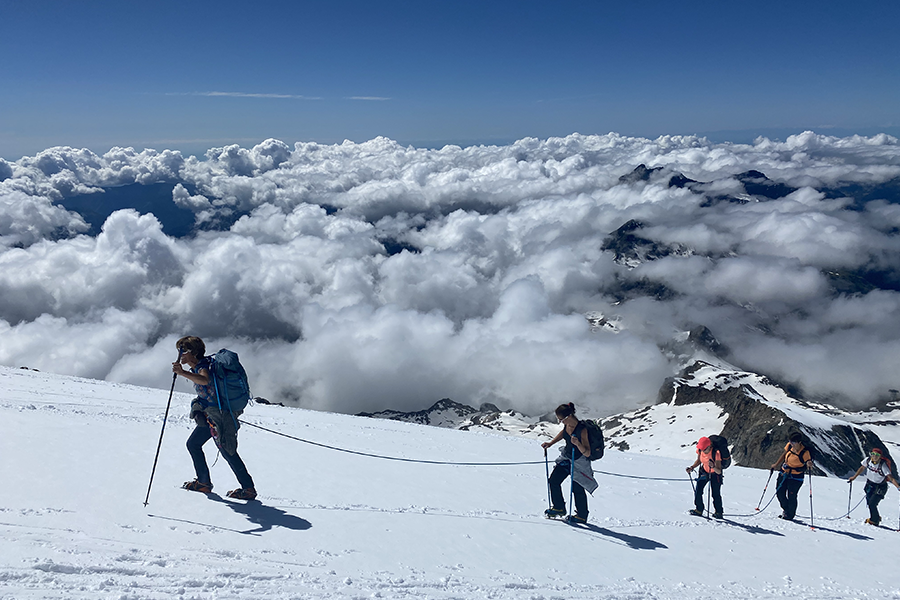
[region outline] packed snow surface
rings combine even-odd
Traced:
[[[775,488],[766,471],[730,467],[723,491],[727,520],[719,522],[688,516],[692,494],[684,460],[610,450],[595,466],[600,487],[590,499],[591,514],[588,527],[574,527],[541,518],[548,501],[543,455],[537,440],[263,405],[251,405],[242,419],[283,435],[246,425],[241,429],[240,451],[261,493],[258,502],[230,501],[223,494],[237,485],[223,458],[211,468],[216,492],[208,497],[179,487],[194,476],[184,443],[193,426],[186,416],[190,395],[175,393],[147,507],[144,503],[169,392],[2,367],[0,373],[0,452],[3,458],[4,491],[0,498],[0,597],[4,599],[329,599],[333,598],[660,599],[813,598],[817,599],[900,598],[900,576],[892,561],[900,536],[896,530],[867,526],[864,505],[843,516],[861,498],[862,488],[831,477],[813,480],[814,529],[810,527],[810,483],[801,488],[801,520],[791,523],[777,519],[777,502],[768,503]],[[898,525],[898,493],[892,488],[881,507],[887,526]],[[529,463],[498,467],[416,462]]]

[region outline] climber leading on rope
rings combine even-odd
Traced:
[[[210,494],[213,488],[210,473],[202,447],[209,439],[214,439],[222,455],[232,470],[241,487],[227,493],[228,497],[245,500],[254,500],[257,496],[253,480],[237,451],[237,418],[241,411],[229,416],[218,403],[215,378],[212,372],[215,356],[205,356],[206,348],[202,339],[194,336],[184,336],[175,343],[180,353],[178,360],[171,365],[176,376],[181,376],[193,383],[197,397],[191,402],[190,417],[197,423],[186,444],[194,466],[196,478],[183,484],[184,489]]]

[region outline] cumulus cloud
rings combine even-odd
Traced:
[[[74,234],[87,231],[89,227],[81,216],[67,211],[63,208],[53,204],[48,198],[30,195],[22,191],[14,189],[5,189],[0,188],[0,248],[9,248],[29,246],[43,240],[64,237]],[[5,257],[0,254],[0,262]]]
[[[900,143],[890,136],[835,138],[807,132],[780,143],[762,138],[750,145],[713,144],[700,137],[665,136],[654,140],[610,135],[521,140],[509,145],[418,149],[380,137],[361,144],[284,143],[271,138],[249,149],[233,145],[208,150],[205,161],[168,151],[115,148],[102,155],[60,146],[0,167],[0,363],[167,388],[175,338],[188,333],[206,338],[208,348],[230,347],[241,353],[256,394],[313,408],[344,411],[420,408],[446,396],[475,405],[487,401],[533,414],[545,413],[563,401],[575,401],[588,414],[605,414],[653,402],[664,379],[682,367],[670,344],[683,332],[703,324],[732,352],[727,359],[794,385],[808,396],[867,406],[899,386],[888,360],[900,335],[900,197]],[[130,210],[115,211],[92,238],[82,217],[59,206],[60,200],[125,185],[172,184],[171,202],[192,213],[197,227],[189,237],[167,237],[155,216]],[[585,314],[601,313],[619,323],[618,331],[591,331]]]
[[[13,176],[13,171],[11,165],[4,159],[0,158],[0,182]]]
[[[103,379],[123,357],[144,352],[146,340],[152,336],[157,326],[156,318],[146,310],[124,311],[111,308],[94,313],[89,319],[70,319],[43,314],[31,322],[21,322],[14,326],[0,319],[0,335],[4,339],[0,349],[0,362],[7,365],[20,365],[56,373]]]
[[[185,187],[179,182],[172,191],[173,202],[179,207],[187,209],[198,213],[202,213],[213,209],[213,206],[207,198],[201,195],[191,195]]]

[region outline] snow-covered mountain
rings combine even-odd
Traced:
[[[537,439],[552,438],[558,429],[554,419],[550,419],[548,415],[537,418],[528,416],[513,410],[502,411],[494,405],[486,403],[477,409],[448,399],[442,399],[426,409],[410,412],[387,410],[371,413],[359,413],[359,416],[393,420],[468,431],[472,430],[476,431],[481,430],[509,434]]]
[[[889,419],[866,419],[867,413],[849,413],[829,405],[798,400],[764,376],[739,370],[724,364],[717,365],[697,360],[678,376],[667,381],[660,391],[659,402],[655,405],[606,419],[604,424],[610,444],[624,450],[670,455],[668,439],[678,435],[682,440],[718,432],[728,438],[734,461],[747,467],[768,468],[777,458],[792,431],[804,433],[812,450],[817,468],[822,472],[842,477],[850,476],[871,447],[879,447],[888,452],[900,442],[900,428]],[[879,433],[868,426],[872,422],[879,422]],[[690,449],[690,440],[686,440],[683,447]]]
[[[898,598],[900,577],[889,564],[898,533],[864,524],[864,507],[855,509],[847,520],[848,484],[836,478],[815,477],[814,528],[804,496],[798,523],[777,520],[764,472],[735,465],[728,470],[723,491],[727,520],[719,522],[688,516],[692,489],[684,470],[687,460],[610,450],[596,467],[601,486],[590,499],[589,526],[574,528],[539,516],[548,501],[542,452],[536,440],[481,431],[463,431],[262,404],[251,405],[242,418],[240,449],[261,495],[256,503],[226,500],[223,492],[234,485],[233,475],[221,458],[211,468],[216,493],[207,496],[179,488],[193,474],[184,443],[194,424],[187,417],[190,395],[174,394],[148,506],[144,502],[166,405],[167,391],[0,367],[0,435],[4,488],[0,498],[0,599],[171,600],[410,598],[527,600],[544,599],[710,600],[727,596],[733,600]],[[881,506],[887,525],[898,521],[896,491]],[[858,507],[863,486],[852,486],[851,508]],[[522,463],[504,466],[462,465],[481,462]]]

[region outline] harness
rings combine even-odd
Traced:
[[[717,456],[720,461],[722,460],[720,452],[714,448],[713,448],[709,455],[709,460],[704,463],[704,457],[702,451],[700,454],[700,465],[706,473],[712,475],[715,471],[715,464]]]

